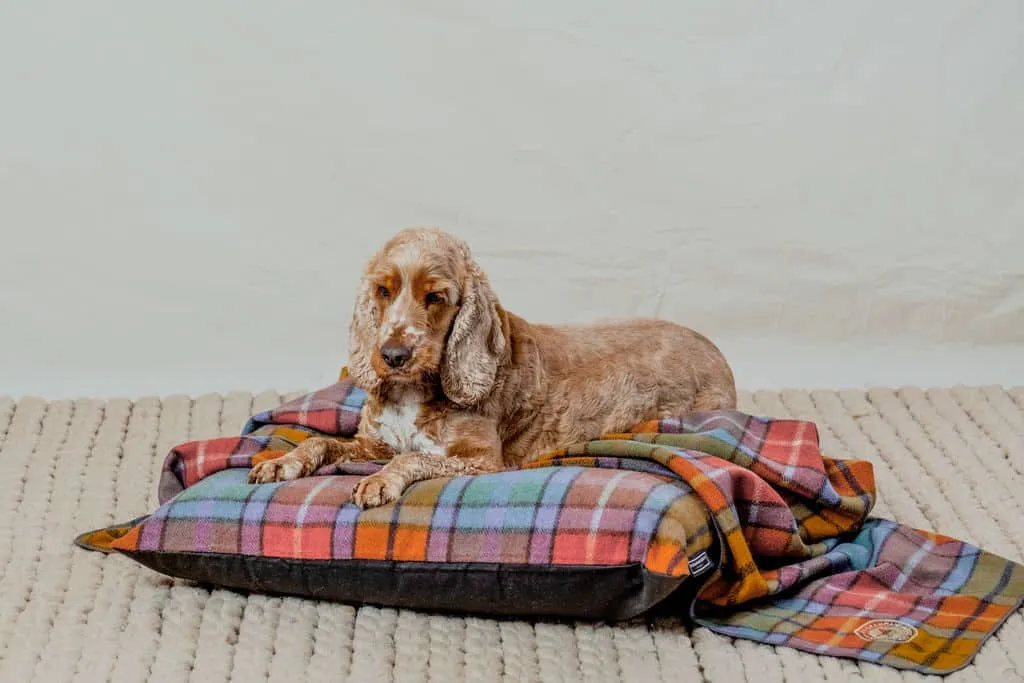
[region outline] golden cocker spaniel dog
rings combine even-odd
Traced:
[[[310,475],[326,463],[388,459],[382,470],[361,480],[353,491],[354,502],[364,508],[392,503],[411,483],[432,478],[493,472],[522,464],[547,452],[632,427],[646,420],[682,415],[692,411],[735,408],[736,392],[733,373],[719,349],[701,334],[669,322],[649,319],[591,325],[534,325],[503,309],[465,242],[437,229],[419,228],[400,231],[380,249],[367,265],[355,304],[350,333],[350,372],[355,384],[368,392],[355,440],[311,437],[287,454],[253,466],[248,479],[254,483],[288,480]]]

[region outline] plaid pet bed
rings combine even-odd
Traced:
[[[81,535],[77,542],[86,548],[120,552],[139,560],[159,554],[212,559],[236,556],[271,558],[278,562],[322,560],[344,572],[345,560],[387,561],[396,572],[425,563],[541,569],[637,566],[653,581],[619,616],[664,600],[687,579],[696,584],[683,616],[724,635],[826,655],[846,657],[932,674],[946,674],[968,665],[982,644],[1024,600],[1024,567],[960,541],[869,516],[876,495],[870,462],[822,457],[814,423],[751,416],[735,411],[706,412],[639,425],[629,434],[614,434],[545,456],[523,468],[495,474],[426,481],[412,486],[395,504],[363,511],[347,502],[357,478],[380,468],[379,463],[322,467],[315,477],[258,486],[245,483],[251,464],[280,455],[315,433],[347,438],[354,434],[365,395],[344,378],[338,383],[252,417],[240,436],[183,443],[166,458],[159,489],[160,508],[139,520]],[[545,591],[615,590],[612,584],[548,574]],[[425,595],[442,589],[428,573],[418,580]],[[163,571],[189,577],[179,564]]]

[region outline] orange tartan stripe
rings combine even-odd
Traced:
[[[284,455],[288,451],[276,450],[263,450],[252,455],[252,464],[255,465]]]
[[[356,528],[355,541],[353,556],[362,559],[387,559],[388,537],[391,531],[390,525],[386,523],[367,522]]]
[[[650,571],[667,575],[684,576],[689,573],[688,563],[684,559],[680,562],[680,556],[686,553],[679,543],[657,540],[650,544],[645,559],[644,564]]]
[[[904,658],[910,661],[919,663],[936,656],[935,653],[945,651],[937,656],[941,660],[947,660],[941,664],[946,667],[951,663],[960,663],[977,647],[977,641],[965,639],[950,639],[930,633],[924,629],[920,629],[916,637],[909,643],[896,645],[889,653]]]
[[[399,525],[394,529],[392,558],[401,561],[422,561],[426,559],[427,545],[429,534],[429,528],[417,525]]]
[[[294,442],[301,442],[313,436],[309,431],[282,426],[280,427],[275,427],[272,432],[272,435]]]
[[[142,526],[141,524],[134,527],[126,533],[110,542],[109,547],[114,549],[126,551],[133,550],[138,547],[139,536],[141,532]]]
[[[930,624],[940,628],[953,629],[957,628],[981,632],[989,630],[1004,617],[1009,610],[1008,606],[992,604],[985,606],[979,614],[974,614],[982,603],[976,598],[964,596],[952,596],[942,599],[942,611],[929,619]]]

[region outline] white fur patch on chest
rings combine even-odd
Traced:
[[[422,403],[420,397],[415,395],[405,395],[396,402],[385,404],[382,411],[377,417],[377,432],[380,439],[399,452],[418,452],[430,454],[443,455],[444,451],[440,445],[418,428],[416,423]]]

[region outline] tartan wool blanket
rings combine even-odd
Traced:
[[[692,573],[700,584],[684,617],[727,636],[933,674],[946,674],[968,665],[984,642],[1024,601],[1024,567],[957,539],[869,516],[876,498],[873,471],[868,461],[831,459],[820,452],[816,427],[812,422],[758,417],[735,411],[702,412],[638,425],[630,431],[549,453],[516,471],[415,484],[394,505],[364,512],[346,503],[351,487],[331,484],[340,477],[318,476],[290,483],[292,501],[274,498],[286,489],[243,483],[251,464],[283,454],[314,433],[349,439],[355,432],[364,395],[344,377],[337,383],[251,417],[240,436],[184,443],[167,455],[159,486],[160,515],[84,535],[88,546],[128,550],[216,550],[297,558],[534,562],[576,566],[612,560],[638,563],[654,574],[682,576]],[[565,534],[551,520],[571,517],[573,497],[610,491],[609,476],[632,485],[618,486],[597,517],[580,520],[581,533]],[[302,507],[305,515],[323,514],[323,542],[298,546],[291,526],[275,523],[275,506]],[[201,482],[231,473],[214,506],[197,510],[189,495]],[[476,557],[451,557],[451,538],[454,533],[477,534]],[[323,467],[316,475],[364,474],[377,470],[380,462]],[[215,519],[243,518],[246,525],[219,532]],[[692,559],[700,551],[712,564],[696,576]],[[381,532],[381,520],[392,520],[391,528]]]

